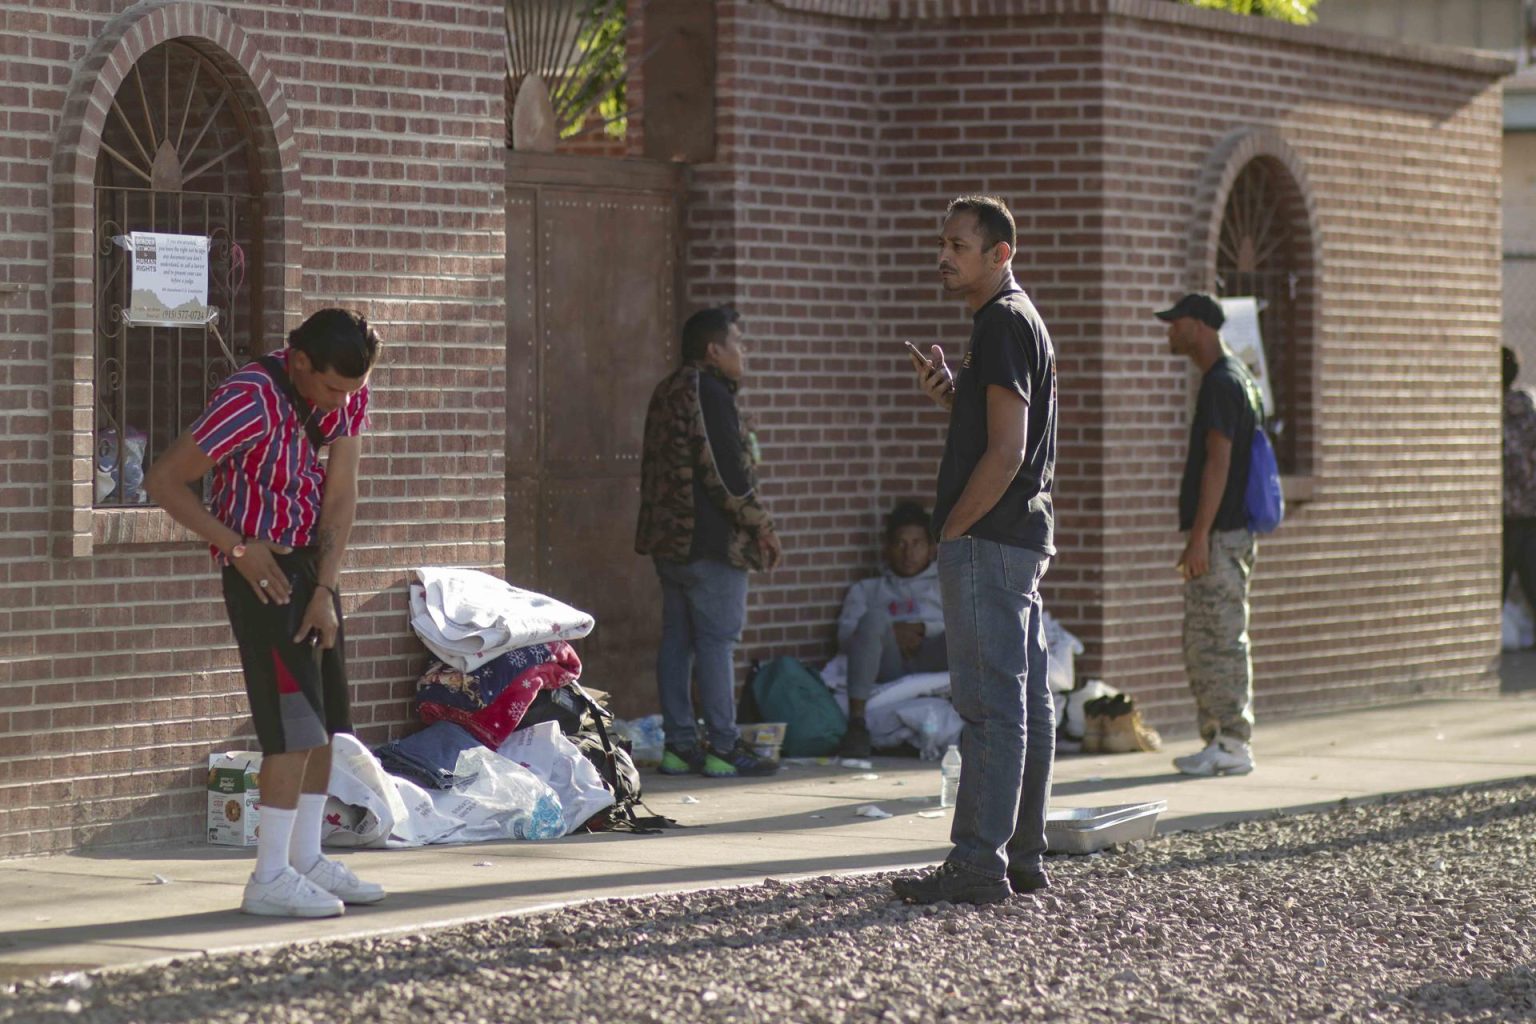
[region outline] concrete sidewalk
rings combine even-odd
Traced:
[[[878,758],[872,772],[817,766],[789,766],[771,779],[730,781],[647,776],[647,801],[654,810],[698,827],[654,836],[593,835],[540,843],[516,842],[341,854],[361,875],[386,885],[392,895],[376,908],[350,908],[342,919],[304,921],[252,918],[235,912],[255,852],[189,844],[0,862],[0,982],[59,971],[123,965],[266,945],[430,928],[454,922],[596,898],[760,882],[766,878],[884,869],[937,861],[946,853],[949,811],[931,818],[939,781],[935,764]],[[1281,810],[1294,813],[1389,794],[1536,774],[1536,692],[1505,696],[1447,699],[1263,725],[1255,748],[1260,768],[1245,778],[1189,779],[1172,772],[1168,758],[1198,749],[1195,740],[1173,743],[1160,753],[1104,756],[1062,755],[1058,760],[1052,806],[1068,808],[1167,799],[1159,831],[1202,827]],[[854,812],[870,802],[893,816],[873,821]]]

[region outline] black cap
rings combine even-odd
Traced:
[[[1185,317],[1191,317],[1218,331],[1225,323],[1225,314],[1220,304],[1214,297],[1204,293],[1191,293],[1185,295],[1169,309],[1155,312],[1157,318],[1169,322]]]

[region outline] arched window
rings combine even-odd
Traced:
[[[127,74],[106,115],[95,172],[95,498],[97,507],[119,507],[143,503],[142,476],[148,465],[201,411],[213,386],[252,356],[261,329],[262,253],[266,190],[252,127],[239,96],[217,64],[185,41],[170,41],[148,49]],[[208,304],[217,314],[208,324],[165,326],[130,322],[126,312],[133,306],[134,258],[123,243],[134,231],[208,237]]]
[[[1217,291],[1222,297],[1251,296],[1258,300],[1260,327],[1273,402],[1270,419],[1282,474],[1300,474],[1310,472],[1312,346],[1309,341],[1312,282],[1310,234],[1304,197],[1284,165],[1272,157],[1262,156],[1248,161],[1236,176],[1227,195],[1220,226],[1215,265]]]

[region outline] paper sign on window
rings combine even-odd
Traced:
[[[217,310],[208,306],[209,238],[202,236],[138,232],[131,232],[129,249],[132,262],[132,287],[130,307],[124,318],[130,325],[141,326],[201,327],[217,317]]]
[[[1267,365],[1260,327],[1258,301],[1252,297],[1234,297],[1219,299],[1227,320],[1221,330],[1222,339],[1230,350],[1248,367],[1261,391],[1266,417],[1276,414],[1272,385]]]

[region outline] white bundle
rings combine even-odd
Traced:
[[[449,567],[425,567],[414,570],[417,581],[410,584],[410,626],[434,654],[453,667],[469,673],[508,651],[552,641],[577,639],[588,635],[596,624],[592,616],[541,593],[525,590],[478,570]]]

